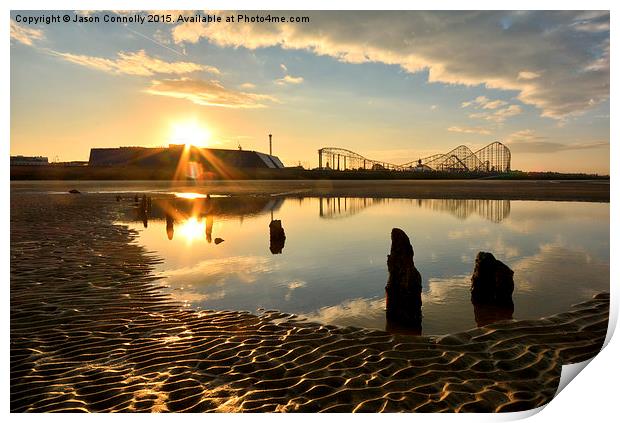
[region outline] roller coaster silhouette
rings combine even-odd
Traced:
[[[461,145],[446,153],[433,155],[399,165],[370,159],[352,151],[335,147],[326,147],[319,149],[319,169],[344,170],[382,170],[405,171],[431,171],[454,172],[496,172],[501,173],[510,171],[511,153],[507,146],[499,142],[494,142],[474,152],[465,145]]]

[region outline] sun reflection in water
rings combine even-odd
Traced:
[[[192,192],[177,192],[176,194],[175,192],[175,197],[180,198],[187,199],[191,199],[206,198],[205,194],[196,193]]]
[[[178,232],[182,237],[186,239],[187,243],[190,244],[195,240],[201,239],[205,237],[205,219],[203,218],[199,220],[195,217],[190,217],[190,218],[181,223],[178,227]]]

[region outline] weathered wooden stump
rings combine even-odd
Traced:
[[[281,254],[284,247],[286,238],[285,233],[280,220],[272,220],[269,225],[270,235],[270,250],[272,254]]]
[[[475,265],[473,274],[471,278],[471,299],[473,303],[503,305],[512,305],[512,294],[514,290],[513,271],[506,265],[502,262],[496,259],[491,253],[485,252],[479,252],[476,257]]]
[[[422,302],[421,295],[422,285],[421,276],[413,261],[414,251],[409,239],[405,232],[397,228],[393,228],[391,232],[391,249],[387,259],[387,264],[389,275],[386,287],[386,316],[388,320],[412,327],[417,327],[421,325],[422,315],[421,310]]]

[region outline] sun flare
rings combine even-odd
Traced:
[[[211,136],[209,129],[197,122],[193,121],[187,121],[185,122],[178,122],[172,125],[170,139],[170,143],[175,144],[181,144],[190,145],[198,147],[208,147]]]

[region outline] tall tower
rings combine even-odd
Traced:
[[[272,155],[272,135],[270,132],[269,137],[269,154]]]

